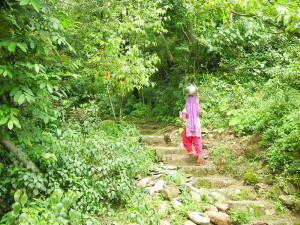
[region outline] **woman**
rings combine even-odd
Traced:
[[[189,85],[185,90],[185,94],[189,95],[188,96],[186,100],[185,107],[180,113],[179,119],[183,122],[186,118],[186,122],[184,128],[182,137],[183,139],[183,145],[186,150],[188,155],[192,155],[192,143],[195,147],[197,158],[197,163],[199,166],[202,162],[202,147],[201,128],[200,121],[198,117],[199,113],[199,95],[197,87],[193,85]]]

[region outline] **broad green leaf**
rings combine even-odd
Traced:
[[[50,195],[50,202],[52,205],[56,204],[58,200],[57,196],[52,195],[51,197]]]
[[[36,73],[39,73],[40,68],[38,64],[35,64],[35,69]]]
[[[64,198],[62,201],[62,203],[65,209],[68,209],[70,206],[72,202],[70,198]]]
[[[20,47],[20,48],[22,51],[27,53],[27,49],[28,49],[27,45],[23,43],[17,43],[17,46]]]
[[[19,202],[15,202],[12,206],[13,212],[17,214],[18,214],[21,209],[21,204]]]
[[[39,194],[39,190],[38,189],[34,189],[33,191],[34,195],[38,195]]]
[[[27,214],[26,213],[22,213],[19,218],[19,222],[25,221],[27,216]]]
[[[3,117],[0,121],[0,125],[2,125],[6,123],[7,123],[8,119],[8,117]]]
[[[24,102],[25,98],[25,95],[23,94],[19,97],[18,102],[19,106],[20,105]]]
[[[11,130],[13,127],[13,123],[11,119],[8,123],[8,128]]]
[[[50,153],[46,153],[45,155],[45,159],[47,159],[51,157],[51,154]]]
[[[35,0],[30,0],[30,2],[34,9],[38,12],[39,12],[42,7],[39,1]]]
[[[57,211],[60,212],[63,207],[63,204],[61,203],[57,203],[56,206]]]
[[[16,46],[16,42],[11,42],[8,46],[8,50],[11,52],[13,52],[15,50]]]
[[[21,190],[17,190],[14,194],[14,199],[16,202],[19,201],[20,196],[21,194]]]
[[[20,3],[20,5],[28,5],[29,4],[29,0],[18,0]]]
[[[20,201],[23,206],[25,205],[28,199],[28,197],[25,192],[21,197]]]
[[[77,221],[75,220],[80,221],[81,213],[75,210],[71,209],[69,213],[69,215],[71,219]]]

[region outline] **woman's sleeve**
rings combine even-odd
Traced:
[[[180,112],[179,118],[182,122],[183,121],[186,119],[187,115],[186,109],[185,108]]]

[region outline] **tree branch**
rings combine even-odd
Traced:
[[[23,164],[24,167],[28,169],[33,173],[36,175],[39,173],[39,170],[37,166],[24,154],[18,151],[17,147],[15,146],[13,142],[12,142],[8,139],[0,139],[0,143],[4,148],[6,150],[13,154],[16,159]]]
[[[181,25],[182,30],[186,37],[189,43],[190,42],[191,42],[186,32],[185,32],[183,27]]]
[[[240,16],[247,17],[254,17],[257,15],[253,14],[245,14],[236,12],[232,10],[230,10],[230,13]]]

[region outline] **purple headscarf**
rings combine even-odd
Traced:
[[[196,100],[193,96],[194,95],[189,95],[186,100],[185,107],[189,120],[189,127],[192,133],[195,133],[196,131],[196,124],[199,113],[199,106]]]

